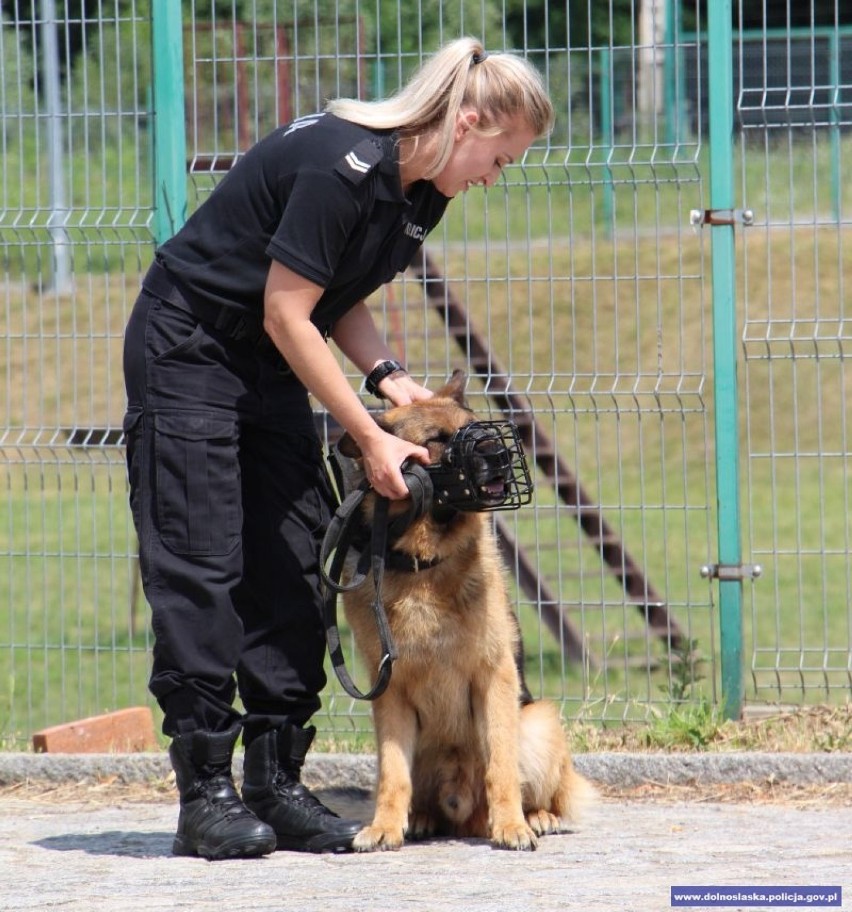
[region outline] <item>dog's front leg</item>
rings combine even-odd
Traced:
[[[353,846],[358,851],[398,849],[403,843],[408,824],[408,815],[412,797],[412,780],[411,775],[417,729],[417,719],[414,709],[394,693],[386,692],[372,705],[378,749],[378,781],[374,819],[356,835]]]
[[[473,691],[474,709],[486,755],[486,767],[485,782],[491,828],[491,840],[497,847],[518,850],[534,850],[537,846],[536,835],[530,827],[523,812],[519,764],[519,716],[517,702],[518,686],[517,673],[510,660],[501,666],[482,689]]]

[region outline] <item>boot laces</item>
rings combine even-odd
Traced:
[[[204,780],[200,783],[200,789],[211,804],[215,806],[226,819],[232,819],[249,814],[244,804],[235,790],[232,778],[225,774],[218,774]]]
[[[284,770],[279,769],[275,776],[274,784],[276,790],[290,801],[298,805],[311,816],[327,816],[336,818],[340,816],[327,807],[301,783],[299,779],[295,778]]]

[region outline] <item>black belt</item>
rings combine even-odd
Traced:
[[[201,300],[188,298],[176,285],[174,280],[166,268],[155,259],[142,281],[143,288],[154,296],[195,317],[200,322],[207,324],[234,341],[245,342],[266,353],[276,353],[284,361],[264,329],[260,318],[251,313]]]

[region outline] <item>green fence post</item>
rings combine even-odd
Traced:
[[[831,160],[831,181],[832,211],[835,222],[840,223],[842,215],[841,152],[841,137],[840,128],[841,118],[839,109],[841,89],[840,38],[839,33],[835,30],[830,32],[828,37],[830,52],[830,84],[832,96],[830,112]]]
[[[685,114],[683,107],[683,62],[679,45],[682,39],[681,26],[681,0],[666,0],[665,13],[665,50],[663,67],[664,81],[665,132],[667,145],[671,148],[673,160],[675,150],[685,136],[684,126]]]
[[[154,137],[154,176],[153,231],[156,243],[161,244],[173,235],[185,222],[187,211],[185,109],[184,105],[183,36],[181,5],[173,0],[152,0],[152,46]]]
[[[611,164],[614,140],[612,83],[612,56],[610,47],[602,47],[599,51],[600,116],[602,140],[604,154],[603,171],[603,201],[606,238],[612,238],[615,228],[613,220],[614,214],[613,181]]]
[[[741,715],[743,699],[742,622],[741,533],[740,527],[736,304],[733,190],[733,48],[731,0],[716,0],[708,5],[709,117],[711,233],[716,475],[717,486],[721,668],[723,710],[726,718],[737,718]]]

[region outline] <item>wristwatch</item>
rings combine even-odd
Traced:
[[[386,360],[378,364],[370,373],[366,378],[365,385],[366,390],[371,394],[379,398],[385,398],[378,388],[379,383],[387,377],[394,373],[406,370],[402,364],[395,360]]]

